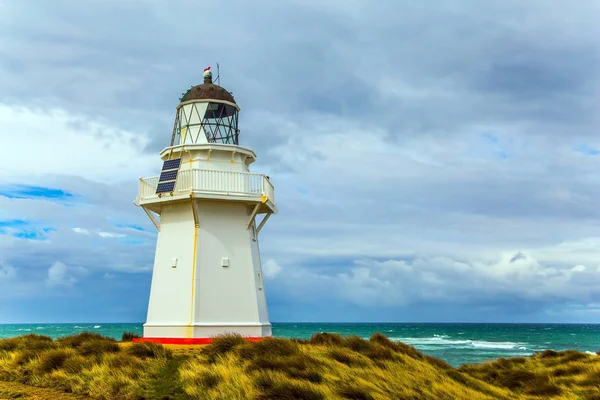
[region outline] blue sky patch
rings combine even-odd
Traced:
[[[134,224],[118,224],[114,227],[120,228],[133,229],[139,231],[147,232],[148,230],[138,225]]]
[[[11,220],[3,220],[5,221],[0,220],[0,229],[3,228],[17,228],[25,226],[29,224],[28,222],[23,220],[18,219],[15,219]]]
[[[591,147],[586,145],[579,145],[581,146],[577,146],[574,150],[585,155],[592,156],[600,154],[600,150]]]
[[[50,227],[44,227],[40,228],[27,221],[18,219],[12,220],[4,220],[0,221],[0,234],[12,234],[13,237],[21,239],[40,240],[44,240],[47,238],[47,234],[57,230]]]
[[[54,200],[64,200],[73,198],[73,194],[60,189],[48,188],[39,186],[19,185],[18,186],[0,187],[0,196],[9,198],[22,199],[40,198]]]

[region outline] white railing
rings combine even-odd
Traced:
[[[259,196],[266,195],[271,202],[274,202],[274,188],[266,176],[259,174],[235,172],[195,169],[179,171],[175,187],[173,191],[173,195],[178,195],[193,192],[200,192],[220,194],[228,194],[242,196]],[[153,199],[157,197],[156,191],[159,177],[153,177],[140,179],[138,196],[139,200]]]

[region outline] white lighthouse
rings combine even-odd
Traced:
[[[250,172],[249,167],[256,157],[254,151],[239,145],[238,113],[239,108],[230,92],[212,82],[212,73],[208,67],[204,72],[204,83],[193,87],[184,94],[178,106],[170,145],[159,153],[164,165],[159,176],[140,179],[138,195],[135,204],[143,208],[158,230],[158,235],[147,317],[142,340],[164,343],[206,343],[214,336],[225,333],[238,333],[250,339],[271,336],[271,326],[269,322],[258,241],[258,235],[270,215],[278,211],[274,203],[274,189],[267,176]]]

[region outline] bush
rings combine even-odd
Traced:
[[[143,342],[141,343],[135,343],[126,349],[127,353],[139,358],[143,359],[148,358],[165,358],[169,359],[172,358],[172,352],[164,347],[160,344],[153,343],[149,342]]]
[[[217,357],[224,355],[231,351],[238,346],[246,344],[246,342],[241,335],[237,334],[224,334],[226,335],[221,335],[214,338],[211,344],[210,344],[203,349],[203,353],[207,355],[207,359],[211,362],[215,362]]]
[[[315,345],[319,345],[336,346],[342,345],[343,341],[342,336],[338,334],[326,333],[316,333],[309,339],[308,343]]]
[[[115,353],[120,351],[120,347],[116,342],[104,340],[91,340],[83,343],[81,345],[78,349],[79,353],[85,356],[95,356],[100,355],[106,353]]]
[[[287,371],[287,376],[295,379],[304,380],[314,383],[323,383],[323,376],[318,371],[314,371],[296,370],[292,369],[292,370]]]
[[[374,361],[382,361],[391,360],[395,359],[393,351],[390,348],[379,345],[374,345],[367,351],[365,355],[369,358]]]
[[[239,347],[238,353],[243,358],[250,359],[270,357],[284,357],[296,354],[299,350],[298,344],[286,339],[274,338],[266,338],[258,342],[251,343],[247,343]]]
[[[562,368],[558,368],[552,371],[552,375],[556,377],[559,377],[573,375],[577,375],[582,373],[585,372],[585,368],[581,366],[577,365],[574,365],[574,366]]]
[[[342,363],[351,367],[356,366],[360,366],[365,365],[365,362],[360,358],[358,356],[347,350],[343,349],[334,348],[329,351],[329,356],[336,361]]]
[[[538,357],[541,358],[553,358],[561,355],[560,354],[560,353],[553,350],[549,350],[550,349],[546,350],[542,351],[544,352],[539,353]]]
[[[62,366],[63,370],[69,373],[75,374],[81,372],[82,370],[91,366],[92,362],[89,358],[84,357],[80,355],[74,355],[74,356],[67,358],[64,362]]]
[[[24,365],[30,361],[38,356],[38,352],[33,350],[25,350],[18,352],[15,358],[15,363],[20,366]]]
[[[412,358],[420,360],[424,359],[424,355],[415,348],[411,346],[401,342],[397,342],[396,345],[396,352],[398,352],[406,355]]]
[[[366,390],[356,385],[345,385],[337,389],[337,394],[343,398],[347,399],[358,400],[374,400],[374,397]]]
[[[377,332],[371,336],[369,340],[373,343],[376,343],[382,346],[387,347],[394,350],[397,348],[396,344],[390,340],[387,336],[379,332]]]
[[[263,392],[257,398],[261,400],[321,400],[325,398],[323,394],[315,390],[306,384],[301,384],[288,381],[273,381],[270,377],[262,375],[258,377],[254,384]]]
[[[48,373],[54,370],[61,368],[65,362],[72,354],[68,352],[64,349],[54,349],[56,350],[51,350],[41,353],[39,360],[36,367],[36,373],[41,374]]]
[[[426,355],[424,355],[424,361],[433,366],[440,369],[445,370],[450,370],[455,369],[449,364],[443,360]]]
[[[0,342],[0,351],[12,351],[16,350],[18,346],[18,341],[14,338],[10,338],[12,339],[1,339]]]
[[[580,352],[573,350],[569,350],[561,353],[563,355],[562,362],[567,363],[567,362],[576,361],[580,360],[587,359],[590,357],[587,353]]]
[[[75,335],[68,336],[57,339],[57,342],[62,346],[75,348],[79,347],[84,343],[92,341],[101,341],[116,342],[116,340],[112,338],[106,337],[96,333],[90,332],[82,332],[82,333]]]
[[[130,342],[134,339],[139,338],[141,337],[137,334],[133,332],[125,332],[122,334],[121,341],[124,342]]]
[[[131,367],[136,365],[140,362],[138,358],[130,354],[120,352],[116,352],[118,353],[111,354],[105,357],[104,360],[111,368],[124,368]]]
[[[221,376],[217,373],[213,372],[204,372],[200,373],[196,379],[196,382],[202,387],[207,389],[211,389],[216,387],[223,380]]]
[[[344,338],[342,343],[344,347],[346,347],[354,351],[359,352],[368,352],[371,348],[371,344],[367,341],[358,336],[353,335]]]

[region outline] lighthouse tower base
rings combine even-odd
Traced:
[[[215,336],[234,333],[253,340],[271,336],[271,325],[268,321],[268,316],[254,214],[257,206],[246,202],[197,199],[193,197],[161,205],[160,222],[147,318],[142,341],[165,343],[194,344],[209,343]]]

